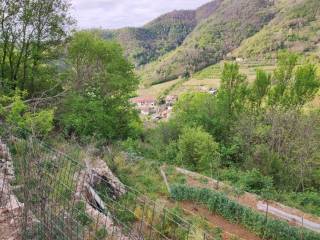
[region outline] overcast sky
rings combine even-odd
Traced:
[[[72,0],[73,8],[72,12],[78,23],[78,28],[118,28],[128,26],[141,26],[162,14],[173,10],[186,9],[194,9],[209,1],[210,0]]]

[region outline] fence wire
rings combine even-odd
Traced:
[[[16,231],[13,239],[84,240],[95,240],[110,239],[131,240],[151,239],[155,240],[166,239],[188,240],[194,239],[195,232],[190,222],[182,218],[166,208],[149,199],[143,194],[132,188],[124,185],[127,193],[123,194],[123,189],[116,189],[109,184],[114,180],[104,176],[94,183],[92,179],[92,173],[88,172],[84,164],[53,148],[36,138],[16,129],[2,127],[1,139],[9,147],[11,154],[11,160],[0,155],[3,163],[13,161],[14,177],[7,173],[6,167],[0,165],[0,212],[8,222],[8,226],[4,226],[9,231]],[[209,233],[201,232],[201,239],[206,240],[214,239]],[[0,239],[6,239],[3,234]],[[3,211],[8,215],[4,216]]]

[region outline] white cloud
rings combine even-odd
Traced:
[[[162,14],[173,10],[184,9],[194,9],[209,1],[210,0],[71,0],[73,7],[72,13],[78,23],[78,28],[93,28],[91,27],[100,28],[118,28],[128,26],[141,26]]]

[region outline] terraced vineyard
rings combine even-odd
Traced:
[[[150,87],[141,87],[138,92],[138,95],[143,96],[153,96],[157,97],[161,95],[166,91],[166,95],[171,95],[169,94],[178,95],[187,92],[207,91],[211,88],[219,88],[220,84],[221,73],[224,65],[225,61],[210,66],[196,73],[186,80],[180,79],[175,80],[153,85]],[[256,70],[261,69],[271,73],[275,68],[275,61],[252,61],[250,62],[239,62],[240,68],[240,73],[247,75],[247,82],[253,82],[256,77]],[[180,80],[181,84],[175,86]]]

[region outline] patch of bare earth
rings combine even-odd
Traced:
[[[198,204],[188,201],[182,201],[184,202],[180,202],[180,206],[188,212],[189,211],[190,213],[198,215],[202,217],[207,220],[209,224],[213,227],[218,227],[222,229],[224,233],[222,237],[226,240],[232,239],[232,236],[236,236],[241,239],[248,240],[261,240],[261,238],[256,235],[255,234],[250,232],[240,225],[231,223],[222,217],[218,215],[209,212],[208,209]]]
[[[20,230],[19,224],[17,220],[17,217],[12,214],[8,209],[2,209],[4,208],[0,209],[0,240],[19,240],[21,239],[19,235],[19,228]]]
[[[263,201],[257,195],[250,193],[246,192],[238,196],[234,195],[234,189],[230,186],[226,184],[217,181],[211,178],[195,173],[186,174],[187,184],[193,187],[212,189],[216,191],[220,191],[225,193],[229,198],[238,202],[243,205],[251,208],[257,211],[262,212],[258,207],[258,203]],[[289,207],[274,201],[270,201],[269,206],[276,208],[285,212],[292,215],[298,216],[302,218],[313,222],[319,224],[320,222],[320,218],[316,216],[309,214],[297,209]],[[300,225],[295,221],[287,221],[292,225]],[[280,219],[279,217],[269,212],[269,213],[273,218]]]

